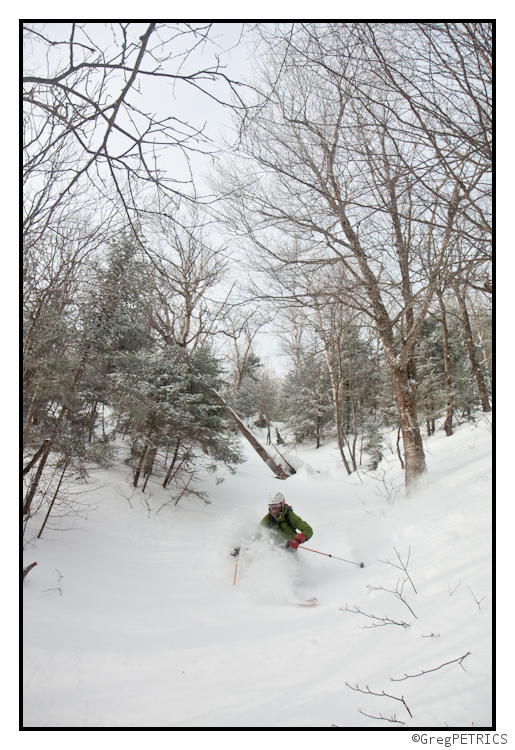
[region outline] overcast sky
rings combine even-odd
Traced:
[[[161,169],[165,169],[167,176],[186,182],[190,176],[187,159],[192,170],[197,196],[206,196],[210,191],[204,179],[212,167],[212,158],[208,152],[215,154],[222,141],[232,141],[235,133],[231,123],[234,116],[230,109],[221,105],[206,93],[183,81],[172,81],[148,76],[139,76],[137,81],[139,92],[131,91],[130,99],[142,112],[155,114],[159,119],[172,117],[196,130],[202,129],[210,142],[198,143],[198,151],[183,151],[173,146],[163,148],[159,155]],[[191,34],[176,38],[166,45],[166,51],[171,50],[178,58],[172,69],[178,70],[177,65],[181,62],[180,73],[184,74],[212,68],[216,65],[218,58],[226,76],[233,81],[248,81],[252,76],[252,54],[250,28],[246,26],[246,35],[242,38],[244,24],[240,22],[214,22],[208,41],[191,52],[185,61],[181,53],[192,46],[194,39]],[[73,22],[51,22],[30,22],[48,38],[67,43],[52,47],[47,58],[47,44],[34,45],[25,56],[25,64],[44,75],[67,67],[69,51],[68,44]],[[93,42],[109,56],[108,50],[111,45],[114,49],[113,30],[119,43],[121,39],[121,31],[118,22],[87,23],[84,32],[76,26],[74,41],[86,44]],[[276,336],[260,335],[256,351],[264,363],[270,365],[278,372],[283,372],[285,358],[280,356]],[[231,91],[225,82],[220,81],[200,83],[215,97],[227,102],[233,101]],[[138,39],[148,27],[149,21],[132,23],[129,28],[129,41]],[[114,132],[109,139],[123,152],[129,144],[119,137],[119,145],[115,140]],[[113,96],[118,97],[123,82],[118,78],[113,89]],[[225,242],[213,229],[210,233],[213,244]],[[116,121],[133,131],[135,124],[121,120],[121,110]],[[148,70],[152,66],[151,57],[146,55],[142,68]],[[182,124],[177,125],[179,131],[188,132]],[[150,49],[159,41],[153,36]],[[158,32],[165,39],[166,29]],[[185,185],[178,185],[186,193]]]

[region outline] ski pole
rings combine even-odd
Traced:
[[[231,553],[232,556],[238,557],[240,550],[239,546],[238,548],[233,549]],[[238,560],[237,558],[236,560],[235,571],[234,576],[233,585],[235,585],[237,572]]]
[[[358,566],[361,568],[365,567],[364,566],[363,562],[359,563],[358,563],[341,558],[335,556],[330,554],[321,552],[308,548],[299,545],[298,549],[303,549],[309,551],[310,551],[323,555],[336,559],[350,563]]]

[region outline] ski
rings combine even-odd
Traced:
[[[315,597],[311,597],[305,600],[306,601],[297,602],[297,606],[301,606],[310,607],[315,606],[319,600]]]

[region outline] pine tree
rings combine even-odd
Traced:
[[[250,350],[239,373],[233,373],[231,379],[236,381],[235,385],[226,391],[230,404],[237,414],[248,421],[253,416],[258,415],[260,404],[260,400],[257,391],[260,375],[263,366],[258,356]]]
[[[424,419],[426,424],[426,431],[428,436],[435,432],[435,423],[445,412],[447,396],[445,382],[445,365],[441,324],[434,318],[429,317],[424,321],[415,353],[417,373],[417,403],[420,420]]]
[[[287,429],[293,433],[296,443],[305,440],[314,440],[319,449],[326,428],[334,422],[334,415],[331,398],[331,385],[325,361],[321,355],[311,352],[306,354],[305,358],[290,370],[285,379],[282,392],[282,406]]]
[[[138,486],[141,474],[148,479],[155,469],[158,452],[175,454],[175,465],[182,463],[185,469],[201,459],[201,453],[210,456],[211,461],[221,460],[231,466],[243,460],[236,441],[230,432],[222,408],[213,402],[211,389],[219,386],[219,365],[208,351],[200,349],[192,355],[190,363],[176,350],[119,353],[117,359],[117,370],[111,377],[114,385],[113,408],[117,432],[130,440],[134,459],[134,485]]]

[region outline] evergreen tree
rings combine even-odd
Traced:
[[[151,266],[141,258],[141,250],[134,235],[123,234],[111,242],[105,257],[95,264],[82,315],[83,334],[88,350],[87,366],[83,383],[84,397],[88,404],[87,442],[92,443],[99,413],[103,414],[111,399],[109,373],[116,371],[118,354],[124,353],[129,355],[148,348],[152,345],[149,322],[154,290]],[[102,433],[102,443],[109,441],[109,436],[104,429]]]
[[[282,407],[287,428],[293,433],[296,443],[307,439],[316,441],[316,448],[320,447],[325,428],[334,423],[334,416],[331,397],[331,385],[326,363],[320,354],[309,352],[302,361],[292,368],[285,378],[282,393]]]
[[[236,385],[230,388],[226,391],[228,399],[232,407],[240,417],[244,418],[248,421],[252,417],[258,414],[260,405],[260,400],[257,387],[259,382],[262,363],[257,355],[250,351],[246,358],[239,374],[237,378],[231,377],[232,380],[237,380]]]
[[[420,420],[425,420],[427,435],[433,434],[435,430],[435,423],[445,412],[447,395],[445,387],[445,377],[443,345],[441,324],[433,317],[427,317],[423,324],[415,353],[417,380],[417,403]]]
[[[141,474],[148,478],[154,469],[158,451],[175,454],[175,461],[190,464],[199,459],[201,452],[215,460],[221,460],[230,465],[239,463],[243,460],[236,441],[229,430],[221,407],[213,403],[211,389],[220,386],[219,365],[208,351],[200,349],[193,354],[190,363],[176,347],[166,351],[141,351],[133,353],[122,352],[118,355],[116,372],[111,375],[114,395],[112,402],[117,432],[131,440],[134,459],[134,485],[137,486]]]

